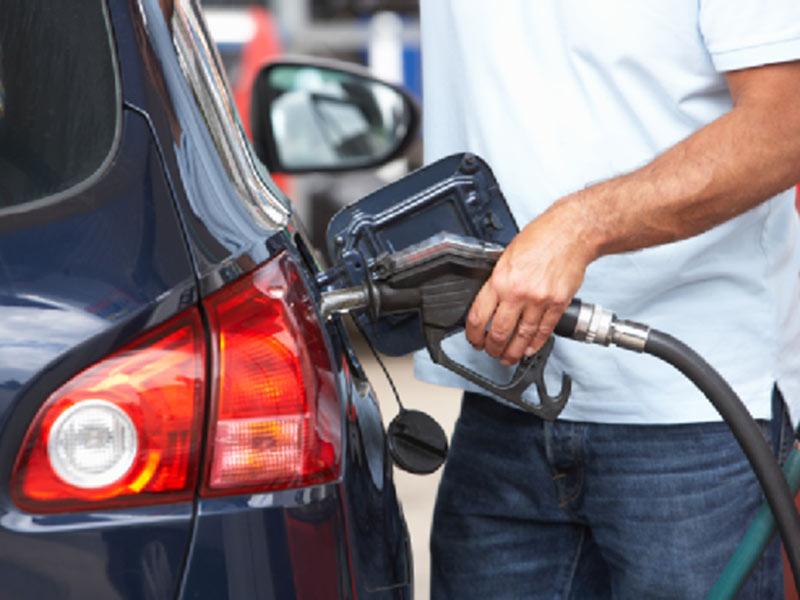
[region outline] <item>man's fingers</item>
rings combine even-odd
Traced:
[[[540,323],[536,334],[524,352],[525,356],[531,356],[543,346],[547,340],[552,334],[561,317],[566,309],[566,305],[562,304],[551,305],[545,312]]]
[[[487,283],[484,284],[473,302],[465,324],[465,332],[467,339],[474,348],[478,350],[483,350],[485,346],[485,339],[487,331],[487,327],[493,315],[497,305],[497,296]]]
[[[539,320],[542,312],[535,307],[527,306],[517,324],[512,338],[506,347],[501,357],[501,362],[507,365],[514,364],[519,361],[527,347],[532,344],[539,330]]]
[[[485,340],[485,351],[491,356],[498,358],[502,356],[516,328],[522,307],[520,304],[514,304],[507,302],[499,304],[497,308],[490,324]]]

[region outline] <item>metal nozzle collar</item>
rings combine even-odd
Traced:
[[[596,304],[582,304],[579,313],[575,330],[573,336],[576,340],[608,346],[612,343],[621,347],[639,352],[643,351],[649,335],[649,327],[635,322],[618,319],[615,313]]]
[[[615,314],[596,304],[591,304],[585,303],[581,305],[575,330],[573,335],[574,339],[588,343],[595,343],[607,346],[612,341],[611,334],[612,324],[615,318]]]

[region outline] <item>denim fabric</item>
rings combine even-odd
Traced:
[[[476,394],[466,392],[437,497],[431,541],[432,571],[431,599],[636,599],[653,598],[686,599],[703,598],[721,572],[764,499],[760,487],[741,449],[725,423],[674,425],[615,425],[561,421],[546,422]],[[784,596],[780,547],[776,537],[738,597],[774,600]],[[773,401],[779,418],[759,424],[783,461],[791,449],[792,431],[778,392]]]

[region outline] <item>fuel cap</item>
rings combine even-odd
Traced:
[[[448,449],[448,442],[446,434],[438,422],[428,415],[420,411],[403,409],[390,423],[387,432],[390,454],[397,465],[403,470],[416,474],[430,474],[437,470],[445,461]]]

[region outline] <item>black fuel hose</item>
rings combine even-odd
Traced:
[[[775,456],[766,441],[761,430],[730,385],[699,355],[689,347],[668,334],[650,329],[643,351],[659,358],[675,367],[696,385],[706,396],[729,426],[749,461],[761,485],[778,527],[796,583],[800,581],[800,516],[795,506],[793,496]]]
[[[591,343],[606,345],[611,343],[627,349],[650,354],[672,365],[690,380],[709,400],[729,427],[741,447],[761,485],[766,500],[775,518],[797,588],[800,593],[800,515],[795,507],[793,495],[777,461],[758,425],[733,389],[707,361],[685,344],[670,335],[637,323],[617,319],[617,315],[597,305],[587,304],[575,299],[561,318],[555,330],[557,335]]]

